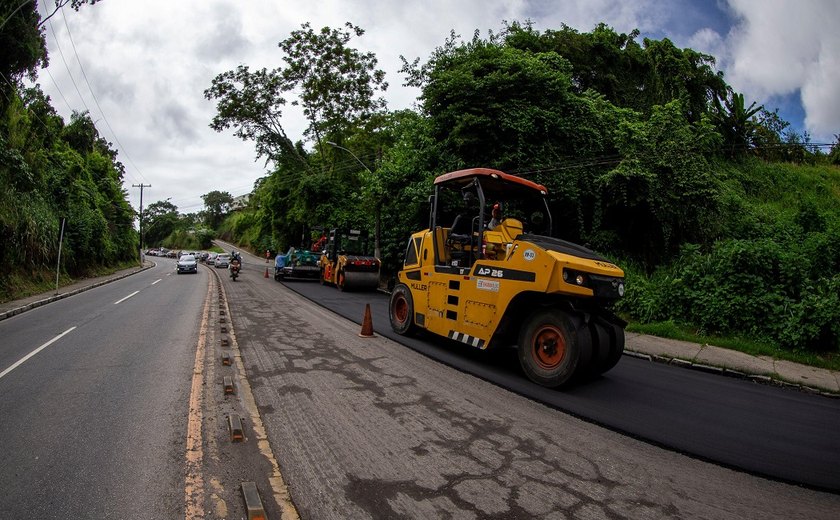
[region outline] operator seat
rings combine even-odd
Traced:
[[[469,217],[464,213],[460,213],[455,218],[449,232],[448,241],[451,243],[458,243],[464,245],[470,243],[471,237],[471,223]]]

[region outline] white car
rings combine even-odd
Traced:
[[[176,268],[177,274],[181,274],[182,272],[189,273],[197,273],[197,263],[196,259],[194,255],[182,255],[178,260]]]
[[[222,253],[222,254],[217,255],[213,265],[217,268],[228,268],[231,258],[231,254]]]

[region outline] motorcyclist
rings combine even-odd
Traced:
[[[231,277],[233,277],[235,272],[238,276],[241,266],[241,263],[239,255],[232,255],[232,258],[229,267]]]

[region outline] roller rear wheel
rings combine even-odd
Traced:
[[[591,340],[587,329],[576,322],[580,320],[558,309],[544,309],[536,312],[530,316],[520,332],[518,353],[521,366],[526,374],[532,381],[547,387],[557,387],[565,384],[572,380],[581,364],[587,365],[591,357]]]
[[[609,338],[609,352],[606,359],[600,367],[600,372],[604,373],[610,370],[618,363],[622,356],[625,344],[625,336],[623,327],[613,323],[606,322],[604,325]]]

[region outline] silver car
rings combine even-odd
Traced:
[[[214,266],[217,268],[227,268],[230,262],[231,256],[230,254],[222,253],[223,254],[218,254],[214,262]]]

